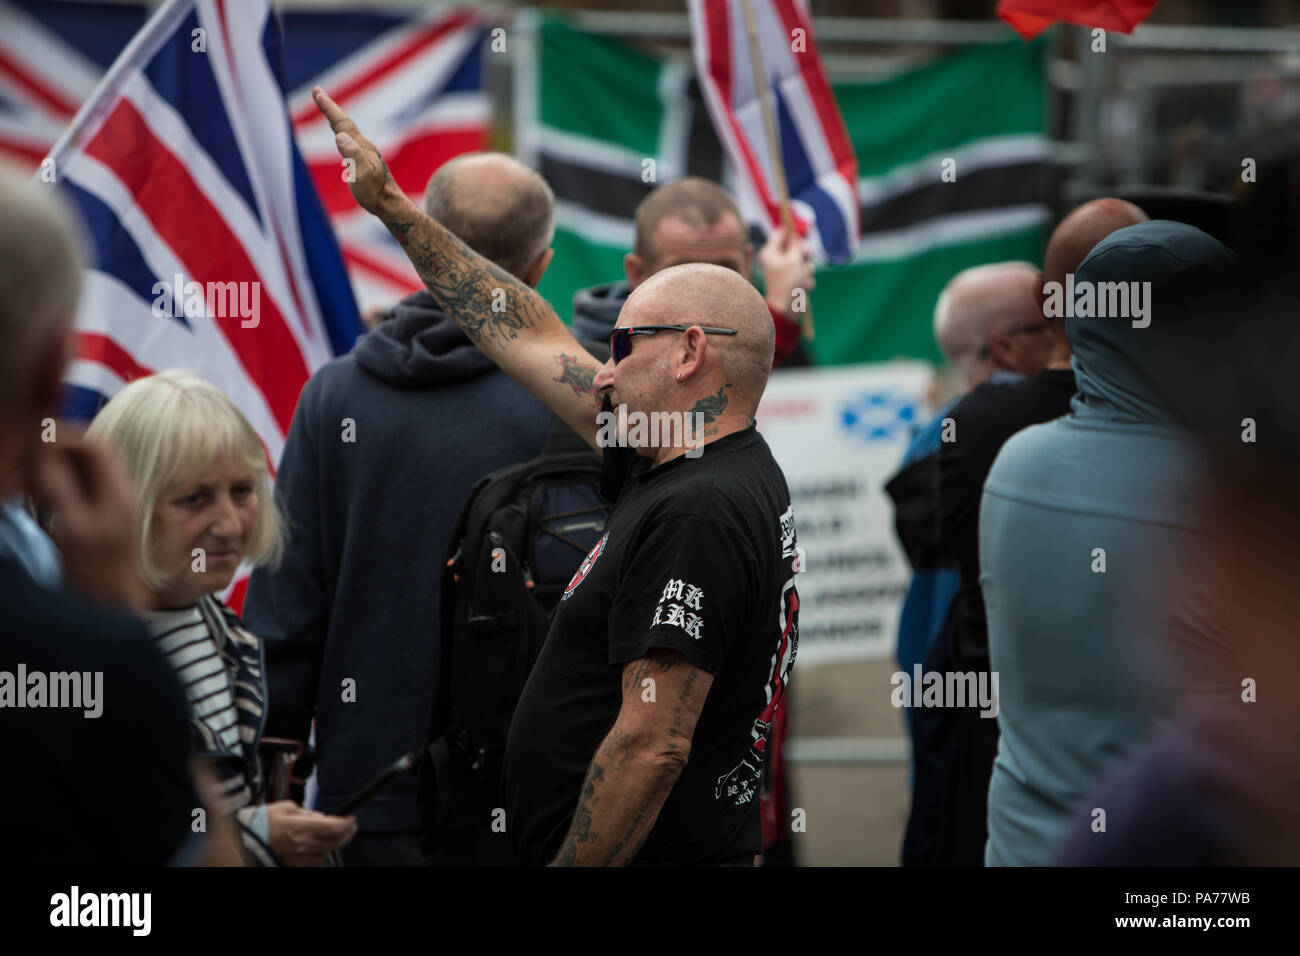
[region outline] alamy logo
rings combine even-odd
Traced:
[[[68,893],[56,893],[51,898],[50,925],[56,927],[130,927],[134,936],[148,936],[151,930],[151,893],[80,893],[78,886],[73,885]]]
[[[626,405],[620,405],[617,411],[603,411],[597,414],[598,435],[597,440],[598,447],[659,448],[686,447],[685,457],[689,459],[699,458],[703,452],[703,436],[707,417],[705,412],[628,412]]]
[[[201,317],[205,315],[215,318],[240,318],[242,328],[256,328],[260,323],[260,281],[207,282],[205,286],[195,281],[185,282],[182,274],[174,274],[174,284],[163,280],[155,282],[151,290],[155,298],[152,304],[152,314],[159,318]]]
[[[1088,281],[1076,282],[1074,273],[1067,273],[1064,284],[1051,280],[1043,285],[1043,315],[1048,318],[1131,318],[1133,328],[1145,328],[1150,325],[1151,281],[1109,282],[1092,283]]]
[[[104,672],[56,672],[28,671],[24,663],[18,663],[16,672],[0,671],[0,708],[59,708],[82,709],[84,718],[94,719],[101,717],[103,706],[102,689]]]
[[[893,673],[891,680],[894,689],[891,693],[891,704],[897,708],[909,707],[920,708],[956,708],[979,707],[981,718],[996,718],[999,712],[998,696],[999,672],[955,672],[923,671],[921,664],[915,664],[911,675],[901,671]]]

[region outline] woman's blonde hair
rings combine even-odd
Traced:
[[[259,508],[245,557],[255,565],[277,565],[284,548],[284,522],[271,495],[265,452],[254,430],[230,399],[211,383],[185,371],[167,370],[133,381],[102,407],[87,430],[87,437],[110,447],[117,455],[134,485],[136,504],[137,548],[141,578],[151,590],[160,590],[168,581],[153,559],[151,544],[156,505],[160,496],[174,483],[203,471],[221,453],[234,452],[254,471]]]

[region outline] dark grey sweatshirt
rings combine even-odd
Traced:
[[[317,722],[319,810],[332,811],[390,762],[423,742],[436,678],[440,578],[453,524],[474,482],[489,471],[536,456],[552,419],[549,411],[484,357],[424,291],[395,306],[392,317],[359,341],[353,352],[326,365],[311,378],[300,397],[277,478],[277,494],[289,522],[289,546],[279,570],[258,569],[250,581],[243,616],[246,627],[265,641],[269,710],[266,734],[306,740],[313,716]],[[362,830],[411,832],[420,826],[414,775],[407,774],[365,805],[357,815]]]

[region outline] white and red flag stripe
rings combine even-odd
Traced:
[[[769,231],[782,225],[783,217],[775,163],[765,123],[746,24],[746,3],[750,6],[756,27],[760,64],[771,107],[794,221],[817,257],[839,263],[852,257],[859,231],[857,160],[818,54],[807,7],[801,0],[689,0],[694,53],[700,83],[715,128],[739,174],[741,208],[751,222],[764,223]]]
[[[359,328],[356,307],[342,273],[340,257],[292,136],[278,75],[279,31],[266,0],[234,5],[228,0],[169,0],[130,43],[50,153],[54,184],[82,214],[94,248],[76,326],[78,353],[69,373],[70,413],[84,418],[129,379],[167,367],[186,366],[229,393],[259,433],[273,465],[277,462],[300,390],[313,370],[352,345]],[[232,291],[257,312],[244,316],[228,299]],[[206,290],[221,286],[215,300]]]
[[[259,435],[274,473],[302,387],[316,368],[350,348],[361,328],[338,248],[305,164],[294,142],[280,78],[280,32],[267,0],[168,0],[131,41],[51,151],[38,177],[60,191],[81,215],[92,247],[74,333],[78,352],[67,373],[65,415],[88,420],[102,403],[135,378],[168,368],[185,368],[213,382],[235,402]]]
[[[379,145],[397,181],[417,201],[434,170],[451,157],[490,146],[491,108],[484,81],[484,37],[495,21],[490,13],[455,7],[426,11],[360,9],[302,10],[290,7],[277,17],[283,32],[283,86],[288,91],[291,121],[311,177],[329,215],[357,301],[364,308],[391,304],[421,286],[406,257],[385,229],[355,205],[342,181],[340,162],[327,125],[321,122],[309,95],[314,84],[324,85]],[[144,21],[149,8],[139,3],[49,3],[44,0],[0,0],[0,160],[35,170]]]
[[[396,182],[419,204],[430,176],[446,161],[462,153],[489,148],[490,102],[483,80],[482,44],[490,22],[480,13],[462,8],[452,8],[402,20],[337,62],[309,75],[290,92],[289,101],[295,133],[319,193],[332,220],[361,307],[390,304],[422,287],[405,254],[382,226],[355,204],[341,175],[340,162],[331,131],[311,99],[311,87],[321,84],[378,146]]]

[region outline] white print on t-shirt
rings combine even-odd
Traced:
[[[783,558],[795,556],[797,549],[795,545],[796,537],[796,528],[792,504],[780,517],[779,521]]]
[[[695,640],[702,638],[703,615],[692,612],[702,610],[703,590],[680,579],[670,578],[664,588],[653,616],[651,626],[662,624],[679,627]]]
[[[750,745],[747,753],[731,771],[718,777],[715,792],[715,799],[728,801],[738,806],[744,806],[758,794],[769,740],[797,652],[799,599],[793,575],[783,586],[777,623],[780,628],[780,634],[772,657],[765,689],[766,705],[752,724]],[[802,572],[802,551],[797,547],[793,509],[788,507],[779,522],[783,557],[794,557],[792,575]]]

